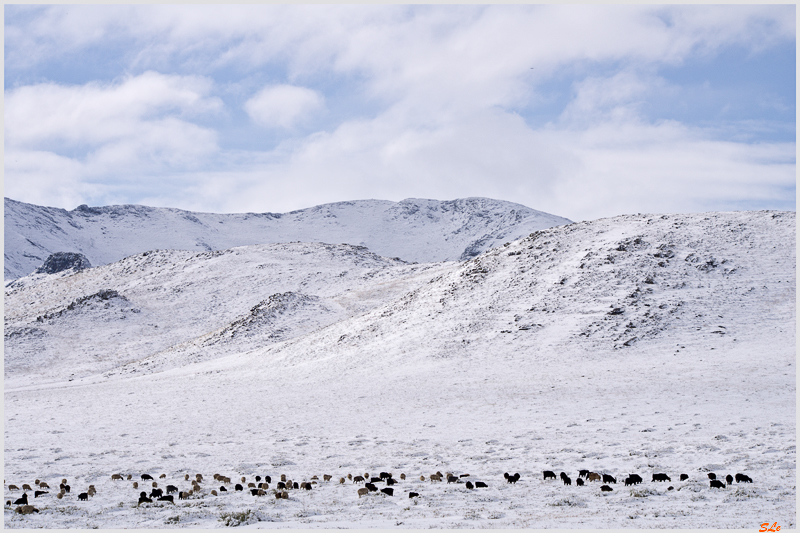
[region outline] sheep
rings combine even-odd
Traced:
[[[216,473],[213,475],[213,479],[217,481],[219,480],[220,476],[220,474]]]
[[[309,479],[314,480],[319,480],[318,476],[316,475],[314,475]]]
[[[68,479],[64,478],[61,480],[61,484],[65,484],[65,485],[67,484],[67,480]]]
[[[638,484],[643,482],[642,478],[637,474],[630,474],[626,479],[624,483],[626,485],[625,486]]]
[[[256,486],[254,482],[248,482],[248,485],[247,483],[248,488],[255,488]]]
[[[242,485],[237,483],[234,488],[235,488],[235,491],[243,491],[243,487]]]
[[[323,480],[326,481],[331,481],[332,477],[332,475],[323,474]]]
[[[256,496],[260,490],[261,489],[253,488],[251,490],[250,488],[251,495]]]
[[[269,483],[273,482],[272,481],[271,476],[268,475],[264,477],[264,482]]]
[[[189,496],[187,492],[181,491],[179,493],[179,499],[183,500],[188,499]]]
[[[292,480],[290,479],[289,478],[286,482],[286,485],[287,489],[292,489],[294,484]]]
[[[23,484],[22,487],[23,491],[28,490],[26,491],[30,491],[33,490],[29,484]]]
[[[652,476],[652,481],[650,482],[654,482],[659,481],[659,482],[666,481],[671,481],[671,478],[665,473],[654,473]]]
[[[576,485],[579,486],[583,486],[584,484],[584,480],[579,477],[576,480]]]
[[[306,489],[304,490],[312,490],[312,483],[306,483],[304,488]]]
[[[80,493],[78,496],[79,501],[87,501],[88,499],[88,493],[84,492],[85,493]]]
[[[710,480],[715,480],[716,478],[716,477],[715,473],[708,473],[707,475]]]
[[[164,474],[162,473],[159,477],[159,479],[164,479],[166,478],[166,474]]]
[[[571,478],[565,475],[563,479],[564,485],[570,485],[571,487]]]
[[[70,491],[70,485],[66,484],[63,484],[63,488],[66,493],[69,493]]]
[[[246,477],[243,476],[241,479],[241,483],[245,483],[246,481]]]
[[[354,484],[362,482],[366,481],[365,480],[362,476],[358,476],[358,475],[353,478],[353,482]]]
[[[602,474],[602,482],[605,483],[615,483],[617,482],[615,478],[610,475],[606,474]]]
[[[157,501],[167,501],[173,504],[174,506],[174,497],[171,495],[165,495],[167,496],[162,496],[158,497]]]
[[[581,477],[586,478],[590,472],[589,470],[585,470],[585,469],[579,471],[579,477]]]
[[[132,480],[132,474],[128,474],[126,479],[128,480]]]
[[[366,483],[365,486],[370,492],[377,492],[378,490],[378,489],[374,484],[370,483]]]
[[[357,492],[358,492],[358,494],[359,498],[364,495],[366,495],[370,492],[369,489],[365,488],[359,488]]]
[[[587,477],[588,481],[601,481],[601,477],[599,473],[590,472]]]
[[[190,476],[188,475],[190,474],[185,474],[184,478],[186,482],[187,481],[188,481]]]
[[[753,483],[752,479],[748,476],[744,474],[738,473],[735,475],[735,479],[737,483],[742,482]]]
[[[153,480],[153,477],[148,474],[142,474],[141,476],[141,480],[145,481],[148,480]]]
[[[280,489],[286,489],[286,485],[283,481],[277,483],[277,488]]]
[[[24,493],[21,497],[13,502],[14,505],[26,505],[29,503],[28,500],[27,493]]]
[[[406,479],[406,475],[403,473],[400,474],[400,479],[403,480],[405,480]]]
[[[153,489],[150,494],[149,497],[152,498],[158,498],[164,495],[162,489]]]
[[[96,493],[96,489],[95,489],[92,487],[90,487],[87,491],[87,493],[88,495],[93,497]]]
[[[213,496],[217,496],[218,494],[216,490],[212,490],[210,494]]]
[[[447,477],[447,482],[448,484],[452,483],[456,483],[459,482],[459,478],[451,475]]]
[[[56,496],[59,500],[63,498],[64,493],[62,492],[58,492]]]
[[[9,491],[20,490],[18,486],[11,484],[13,485],[9,485],[8,488]]]
[[[340,477],[339,482],[340,484],[344,484],[346,480],[346,478],[344,477]]]
[[[387,486],[391,486],[397,483],[397,482],[395,479],[391,478],[387,478],[386,481]]]
[[[421,480],[419,481],[425,481],[425,476],[423,475],[421,475],[419,479]]]
[[[299,489],[299,486],[297,482],[294,482],[292,485],[293,489]]]
[[[260,477],[262,476],[256,475],[255,477],[255,481],[258,482],[260,482],[262,478]]]
[[[516,484],[516,482],[520,479],[520,475],[519,473],[515,473],[513,476],[511,475],[508,476],[507,481],[509,483]]]
[[[157,482],[153,481],[152,483],[152,487],[155,488],[157,488]]]
[[[430,482],[437,481],[441,482],[442,480],[441,476],[438,474],[432,474],[428,477],[430,477]]]
[[[285,474],[281,474],[280,477],[281,481],[284,482],[286,481],[286,476]]]
[[[414,492],[409,492],[409,498],[411,498],[418,497],[419,495],[418,493]]]
[[[552,478],[552,479],[556,479],[556,474],[552,471],[543,471],[543,479],[546,480]]]
[[[347,477],[348,480],[352,480],[352,474],[350,473],[348,473],[346,477]]]
[[[265,482],[261,482],[263,483],[259,483],[257,488],[264,490],[269,489],[269,484]]]
[[[137,508],[140,504],[145,503],[152,503],[152,499],[148,498],[145,493],[141,493],[139,499],[138,498]]]
[[[393,488],[387,488],[389,487],[381,489],[381,492],[389,496],[393,496]]]
[[[725,488],[726,485],[721,481],[716,479],[712,479],[711,481],[710,479],[710,487],[713,488]]]
[[[15,509],[15,513],[22,514],[31,514],[34,512],[39,512],[39,510],[33,506],[25,504]]]
[[[282,491],[280,494],[282,499],[288,499],[289,497],[289,495],[287,491]]]
[[[391,478],[392,476],[392,474],[387,472],[380,472],[379,477],[381,479]]]
[[[112,480],[123,480],[122,475],[118,474],[113,474],[111,477]]]
[[[379,477],[371,477],[370,480],[371,483],[381,482],[385,480],[384,479]]]
[[[220,489],[219,487],[220,492],[226,492],[227,490],[224,486],[220,486]]]
[[[728,474],[725,479],[726,479],[727,484],[730,485],[733,483],[734,479],[730,474]]]
[[[203,481],[203,477],[202,475],[198,473],[195,477],[198,482],[202,482]]]
[[[133,482],[133,488],[136,489],[138,488],[138,482]]]
[[[475,487],[478,488],[486,488],[489,486],[484,482],[478,481],[475,483]]]
[[[467,481],[465,486],[466,486],[467,489],[472,490],[474,488],[473,484],[469,481]]]
[[[370,477],[369,473],[364,473],[363,477],[366,479],[370,478]]]
[[[172,485],[167,485],[166,489],[166,493],[169,494],[174,492],[178,492],[178,488],[176,486]]]
[[[603,485],[599,488],[604,492],[608,492],[613,491],[613,488],[607,485]]]
[[[688,474],[682,473],[684,474],[680,474],[680,481],[684,481],[688,479],[689,478]]]
[[[567,477],[566,473],[562,471],[560,474],[560,479],[561,477],[562,481]]]

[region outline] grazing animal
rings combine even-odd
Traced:
[[[379,478],[382,479],[390,478],[392,477],[391,473],[386,472],[382,472],[379,474]]]
[[[299,484],[296,482],[295,481],[292,485],[293,490],[294,489],[298,489],[299,488]]]
[[[182,491],[180,492],[179,493],[179,499],[183,500],[188,499],[188,495],[189,496],[187,492]]]
[[[460,478],[466,477],[470,477],[470,474],[460,474],[459,477]]]
[[[560,474],[560,478],[562,479],[562,482],[567,476],[565,472],[561,472]]]
[[[141,478],[143,481],[148,480],[153,480],[153,477],[148,474],[143,474],[142,473]]]
[[[141,494],[138,500],[137,506],[143,503],[152,503],[152,500],[146,496],[146,494],[142,495]]]
[[[112,480],[121,480],[123,479],[121,475],[119,474],[113,474],[111,477]]]
[[[157,482],[153,481],[152,483],[152,487],[155,488],[157,488]]]
[[[15,509],[15,513],[22,514],[32,514],[33,512],[37,512],[38,514],[39,510],[38,509],[31,505],[25,504]]]
[[[393,488],[388,487],[386,488],[381,489],[381,492],[389,496],[393,496]]]
[[[467,481],[466,484],[466,488],[472,490],[474,488],[473,484],[469,481]]]
[[[420,481],[425,481],[425,476],[423,475],[420,476]]]
[[[384,478],[378,477],[371,477],[370,480],[371,483],[381,482],[384,481]]]
[[[477,481],[475,484],[475,487],[478,488],[486,488],[488,487],[486,483],[481,481]]]
[[[41,482],[39,485],[40,488],[45,488],[49,489],[50,488],[48,484],[45,482]]]
[[[261,489],[253,488],[251,490],[250,488],[251,495],[256,496],[260,490]]]
[[[684,481],[688,479],[689,478],[688,474],[687,474],[683,473],[685,474],[680,474],[680,481]]]
[[[551,479],[556,479],[556,474],[552,471],[543,471],[544,479],[544,480]]]
[[[265,476],[264,481],[267,483],[271,483],[272,481],[271,477],[269,476]]]
[[[306,483],[305,490],[312,490],[313,486],[312,483]]]
[[[175,486],[173,485],[168,485],[166,488],[166,493],[168,494],[179,491],[177,490],[179,489]]]
[[[241,483],[245,483],[246,481],[246,477],[243,476],[241,479]]]
[[[13,485],[9,485],[8,488],[9,491],[20,490],[18,486],[11,484]]]
[[[604,492],[608,492],[613,491],[613,488],[607,485],[603,485],[599,488]]]
[[[364,473],[364,476],[362,476],[366,479],[370,478],[370,477],[369,473]]]
[[[138,482],[133,482],[133,488],[136,489],[138,488]]]
[[[260,482],[262,478],[260,478],[262,477],[257,475],[256,477],[255,475],[255,480],[256,482]]]
[[[378,490],[378,489],[374,484],[370,483],[366,483],[365,486],[370,492],[377,492]]]
[[[243,490],[243,486],[242,485],[237,483],[235,486],[235,491],[241,491]]]
[[[403,480],[407,479],[406,478],[405,474],[403,473],[400,474],[400,479]]]
[[[61,481],[62,484],[67,484],[67,479],[65,478],[64,477]]]
[[[737,483],[742,482],[753,483],[752,479],[748,476],[744,474],[738,473],[737,473],[735,477],[735,479]]]
[[[432,474],[429,476],[431,482],[436,481],[442,482],[442,478],[441,475],[437,474]]]
[[[448,485],[450,483],[455,483],[459,482],[459,478],[451,475],[452,476],[448,476],[447,481]]]
[[[409,492],[409,498],[411,498],[418,497],[419,495],[418,493],[414,492]]]
[[[366,481],[365,480],[362,476],[358,475],[353,478],[353,482],[354,484],[362,482]]]
[[[713,488],[725,488],[725,484],[721,481],[716,479],[712,479],[711,481],[710,479],[710,487]]]
[[[394,479],[390,477],[385,480],[387,485],[387,486],[391,486],[397,483],[398,482]]]
[[[669,486],[667,490],[670,491],[674,490],[674,487],[673,486]]]
[[[638,484],[643,482],[642,478],[637,474],[630,474],[628,478],[625,481],[625,485],[633,485]]]
[[[58,492],[56,496],[59,500],[63,498],[64,493],[62,492]]]
[[[727,484],[730,485],[733,483],[734,479],[730,474],[728,474],[725,479],[726,479]]]
[[[84,492],[85,493],[80,493],[78,496],[79,501],[87,501],[88,499],[88,493]]]
[[[212,490],[210,494],[213,496],[217,496],[218,494],[216,490]]]
[[[166,478],[166,474],[161,474],[159,477],[159,479],[164,479]]]
[[[509,483],[516,484],[516,482],[520,479],[520,475],[519,473],[515,473],[513,476],[509,476],[507,479],[508,484]]]
[[[29,503],[28,500],[27,493],[24,493],[23,496],[13,502],[14,505],[26,505]]]
[[[339,482],[340,484],[344,484],[346,480],[346,478],[344,477],[340,477]]]
[[[162,489],[153,489],[150,494],[149,497],[152,498],[158,498],[164,495]]]
[[[365,488],[359,488],[357,492],[358,492],[358,494],[359,498],[364,495],[366,495],[370,492],[369,489]]]
[[[576,485],[579,486],[583,486],[584,484],[584,480],[579,477],[576,480]]]
[[[184,478],[186,482],[187,481],[188,481],[190,476],[188,475],[190,474],[185,474]]]
[[[601,478],[600,474],[592,472],[590,472],[587,477],[588,481],[599,481],[602,479]]]
[[[27,491],[33,490],[29,484],[23,484],[22,487],[23,490],[29,490]]]
[[[249,482],[248,484],[248,488],[255,488],[256,486],[257,485],[253,482]]]
[[[286,480],[286,475],[284,474],[282,474],[280,475],[281,481],[285,482]]]
[[[38,479],[36,479],[34,483],[36,484],[34,485],[38,485],[36,486],[40,485],[40,480]]]
[[[616,478],[612,477],[612,476],[607,474],[603,474],[602,477],[602,482],[605,483],[617,483]]]
[[[282,481],[277,483],[277,489],[281,489],[282,490],[286,489],[286,485],[284,481],[283,483]]]
[[[162,496],[158,497],[158,501],[167,501],[174,504],[174,498],[172,495],[168,495],[166,496]]]
[[[332,475],[323,474],[323,480],[326,481],[330,481],[332,479]]]
[[[571,478],[565,475],[563,479],[564,485],[570,485],[571,487]]]
[[[589,470],[580,470],[579,473],[579,477],[583,477],[586,478],[590,472]]]
[[[198,473],[195,477],[198,482],[202,482],[203,481],[203,477],[202,475]]]
[[[63,487],[64,491],[67,493],[71,492],[70,491],[70,485],[66,484]]]
[[[710,480],[715,480],[716,478],[716,477],[715,473],[708,473],[707,475]]]
[[[224,486],[220,486],[220,489],[219,487],[220,492],[226,492],[227,490]]]

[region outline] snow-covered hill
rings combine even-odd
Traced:
[[[104,265],[138,253],[154,249],[174,249],[198,252],[222,250],[238,246],[299,241],[308,242],[344,243],[365,246],[379,255],[417,262],[431,262],[469,259],[488,249],[538,230],[569,223],[567,219],[534,210],[519,204],[484,198],[469,198],[447,201],[408,199],[398,202],[371,200],[332,203],[282,214],[274,213],[216,214],[132,205],[97,207],[80,206],[72,211],[23,203],[5,197],[4,202],[4,278],[8,280],[31,274],[53,252],[79,252],[86,256],[92,265]]]
[[[35,274],[6,287],[5,479],[11,484],[68,477],[79,490],[96,483],[99,494],[87,502],[38,499],[42,513],[24,518],[6,513],[6,527],[146,527],[223,525],[234,513],[254,526],[339,527],[758,527],[763,521],[796,528],[796,213],[772,211],[683,215],[629,215],[541,230],[464,262],[409,265],[353,247],[302,243],[248,247],[213,253],[157,252],[74,273]],[[287,474],[295,480],[383,471],[407,474],[392,497],[374,493],[359,499],[354,485],[320,482],[312,492],[294,491],[286,501],[231,491],[212,496],[210,483],[189,501],[136,508],[137,490],[128,482],[111,482],[111,473],[161,473],[185,490],[184,474],[243,476]],[[542,470],[565,471],[574,481],[580,468],[613,475],[620,481],[606,494],[594,482],[582,487],[542,480]],[[489,483],[485,491],[427,481],[438,469]],[[710,489],[708,474],[747,473],[755,482]],[[116,354],[95,367],[80,360],[112,347]],[[150,316],[150,326],[136,323],[137,334],[124,333],[117,324]],[[646,479],[641,487],[622,487],[622,479],[634,471]],[[657,471],[670,474],[671,483],[649,482]],[[514,486],[505,482],[503,472],[522,474]],[[51,374],[35,368],[38,358],[55,369]]]

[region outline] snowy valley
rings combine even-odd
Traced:
[[[352,202],[305,210],[277,236],[296,242],[255,242],[263,227],[202,240],[211,250],[191,248],[202,229],[178,247],[176,238],[142,250],[154,217],[185,216],[172,209],[145,216],[98,207],[109,241],[94,236],[94,247],[64,248],[86,254],[94,268],[21,276],[36,269],[20,244],[9,261],[9,204],[6,199],[5,377],[5,500],[21,496],[7,485],[68,479],[73,490],[57,500],[55,489],[31,501],[40,512],[22,516],[5,506],[5,527],[208,527],[597,528],[758,528],[763,521],[796,528],[796,213],[774,211],[624,216],[576,223],[517,206],[513,215],[450,215],[467,200],[448,202],[451,223],[442,224],[444,204]],[[335,234],[319,221],[334,213],[339,225],[355,228],[379,209],[405,210],[404,225],[391,231],[377,223],[348,244],[318,243]],[[291,489],[287,499],[274,497],[275,482],[262,497],[212,479],[214,473],[251,482],[256,475],[314,483],[312,490]],[[145,473],[187,492],[197,472],[205,479],[187,500],[137,504]],[[348,477],[384,471],[399,479],[391,496],[379,491],[363,495]],[[574,483],[583,469],[617,478],[610,491],[600,491],[601,482]],[[754,481],[710,488],[708,474],[746,474]],[[41,248],[57,252],[58,230],[38,232]],[[435,472],[466,475],[456,483],[429,481]],[[573,483],[543,479],[544,471],[565,472]],[[54,211],[35,231],[53,224],[70,233]],[[632,472],[645,478],[630,488],[622,482]],[[439,209],[436,235],[424,224]],[[91,484],[98,490],[87,502],[77,499]],[[500,213],[499,204],[482,203],[485,213]],[[654,473],[668,473],[670,482],[650,481]],[[125,229],[142,216],[141,233]],[[487,488],[467,489],[466,482],[485,481]],[[507,483],[503,473],[520,473],[517,483]],[[131,233],[131,250],[117,245]]]

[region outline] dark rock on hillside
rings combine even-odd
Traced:
[[[37,269],[36,273],[54,274],[68,269],[81,270],[93,267],[89,261],[83,254],[74,252],[57,252],[50,255],[45,261],[42,266]]]

